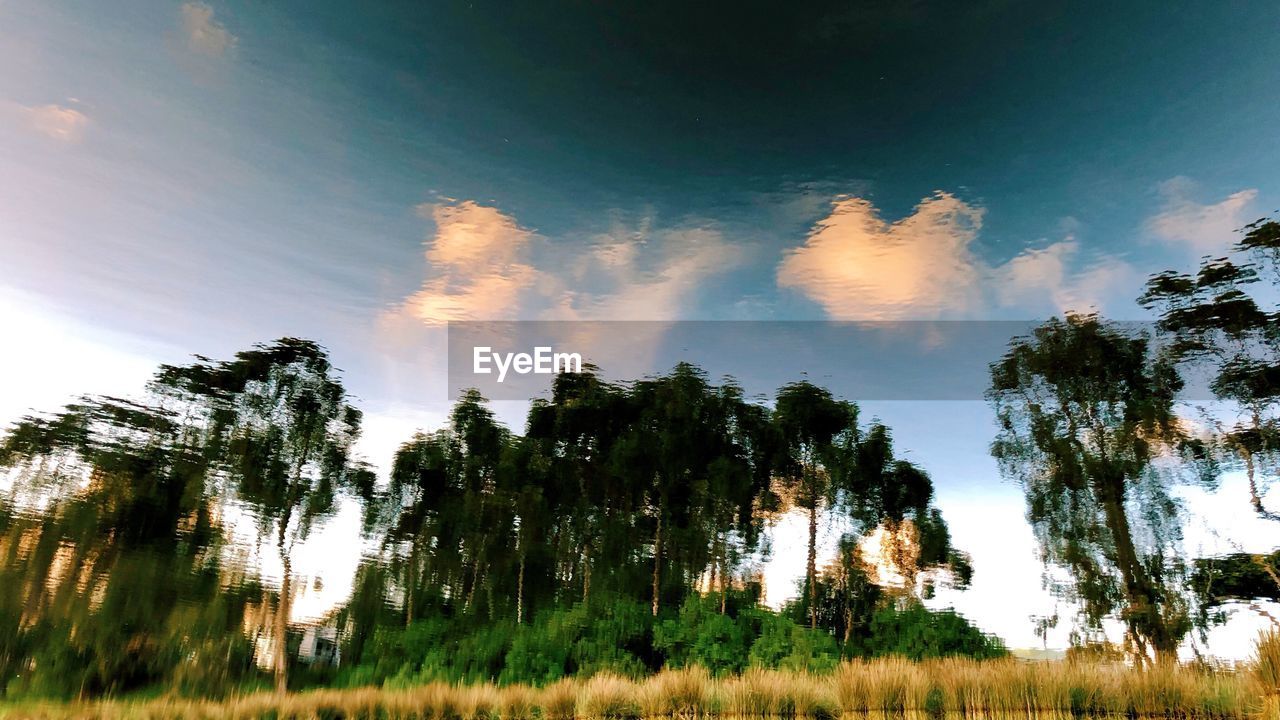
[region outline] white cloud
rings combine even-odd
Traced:
[[[22,113],[31,129],[53,139],[70,143],[78,142],[82,137],[89,123],[89,117],[82,112],[72,107],[55,104],[21,108]]]
[[[893,223],[885,222],[870,201],[855,197],[837,197],[828,216],[814,226],[803,245],[786,253],[776,273],[779,287],[795,289],[823,307],[829,317],[840,320],[896,320],[970,316],[997,307],[1014,307],[1030,312],[1102,309],[1118,290],[1136,286],[1136,275],[1128,264],[1113,256],[1102,256],[1083,268],[1078,244],[1073,235],[1040,249],[1027,250],[1004,264],[993,266],[982,261],[969,249],[982,227],[984,210],[942,191],[920,201],[910,215]]]
[[[1159,190],[1164,202],[1162,210],[1148,221],[1148,229],[1155,238],[1169,245],[1186,248],[1198,255],[1223,253],[1237,240],[1236,231],[1256,218],[1250,214],[1250,208],[1258,193],[1257,189],[1243,189],[1216,203],[1203,204],[1191,198],[1197,186],[1186,177],[1175,177],[1161,184]]]
[[[557,279],[561,289],[550,314],[559,319],[633,320],[674,320],[689,316],[683,310],[707,277],[723,272],[737,264],[738,256],[718,231],[704,227],[651,231],[646,221],[636,233],[620,229],[596,237],[593,246],[574,263],[570,277]]]
[[[186,2],[181,7],[181,26],[185,34],[189,49],[200,54],[216,57],[221,57],[234,48],[238,39],[220,23],[214,19],[214,11],[209,5],[199,2]]]
[[[1132,266],[1116,257],[1104,256],[1093,264],[1079,269],[1079,244],[1071,235],[1042,249],[1029,249],[989,272],[999,303],[1005,306],[1034,307],[1048,299],[1054,312],[1079,311],[1102,311],[1117,291],[1140,287],[1140,278]]]

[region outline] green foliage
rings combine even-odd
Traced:
[[[835,639],[823,629],[815,630],[801,626],[785,615],[773,613],[766,610],[755,610],[748,614],[757,633],[748,653],[749,663],[752,667],[812,672],[822,672],[830,670],[838,663],[839,653]]]
[[[857,654],[865,656],[901,656],[916,660],[941,657],[960,656],[981,659],[999,658],[1007,655],[1007,650],[998,639],[980,631],[967,620],[950,609],[936,611],[930,610],[918,603],[909,603],[903,610],[892,606],[882,607],[874,613],[870,623],[869,635],[858,643]]]
[[[1191,624],[1175,546],[1180,537],[1178,507],[1161,476],[1154,471],[1153,462],[1164,450],[1177,451],[1188,443],[1173,407],[1182,383],[1171,363],[1151,352],[1148,339],[1091,315],[1069,315],[1038,326],[1030,337],[1017,340],[1004,358],[991,366],[990,400],[997,413],[1000,432],[991,448],[1005,475],[1020,482],[1026,494],[1029,516],[1046,560],[1071,570],[1070,598],[1080,601],[1086,625],[1096,628],[1106,616],[1119,615],[1126,624],[1138,658],[1146,658],[1148,648],[1161,658],[1171,658]]]
[[[265,681],[263,661],[272,661],[277,689],[328,684],[414,686],[432,682],[551,682],[567,676],[641,676],[664,667],[702,666],[719,675],[760,668],[818,671],[831,668],[841,654],[832,633],[847,630],[855,614],[864,630],[880,591],[852,568],[856,536],[882,524],[918,527],[922,551],[912,572],[956,558],[927,473],[896,458],[886,427],[858,428],[857,408],[806,382],[783,387],[775,410],[747,401],[732,380],[716,385],[691,364],[623,386],[606,383],[589,371],[557,376],[551,398],[533,403],[523,437],[501,427],[478,392],[464,393],[443,428],[415,435],[397,450],[386,487],[351,453],[361,422],[325,352],[313,342],[288,338],[216,361],[161,367],[144,403],[90,398],[55,415],[26,418],[0,440],[0,466],[17,480],[0,510],[0,687],[16,695],[112,695],[162,687],[192,694],[220,694]],[[269,642],[271,637],[299,638],[290,618],[293,549],[346,498],[362,503],[366,532],[381,542],[358,569],[350,601],[331,617],[342,637],[342,667],[308,666],[290,682],[291,644]],[[838,566],[820,573],[812,561],[800,607],[812,628],[760,607],[757,567],[766,518],[788,505],[809,511],[811,528],[842,512],[856,529]],[[256,525],[258,546],[272,544],[283,569],[280,591],[265,587],[238,561],[250,548],[228,546],[236,534],[220,524],[231,501]]]
[[[750,626],[743,617],[736,618],[720,612],[719,597],[696,595],[690,595],[682,605],[677,616],[665,619],[654,628],[654,647],[665,655],[667,667],[674,668],[700,665],[716,675],[740,672],[744,667],[753,634]]]

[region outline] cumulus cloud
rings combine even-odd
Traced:
[[[22,112],[30,128],[41,134],[59,141],[72,143],[80,141],[90,119],[83,113],[75,108],[54,104],[22,108]]]
[[[1072,235],[1041,249],[1027,250],[1002,265],[987,265],[970,249],[982,226],[984,210],[940,191],[922,200],[907,217],[892,223],[883,220],[871,201],[856,197],[837,197],[828,216],[816,224],[802,245],[787,252],[777,270],[777,285],[798,291],[821,306],[829,317],[840,320],[895,320],[964,317],[999,306],[1015,306],[1027,312],[1101,309],[1116,289],[1133,280],[1132,268],[1116,257],[1100,257],[1082,269],[1079,245]]]
[[[436,234],[427,242],[426,257],[432,276],[404,304],[404,312],[427,324],[437,325],[456,320],[475,320],[510,319],[515,318],[521,293],[538,279],[536,271],[522,259],[527,252],[532,232],[519,226],[513,219],[495,208],[466,201],[457,203],[425,204],[417,208],[420,214],[434,221]]]
[[[977,300],[979,273],[969,246],[982,226],[983,211],[941,191],[921,201],[910,216],[889,224],[869,201],[856,197],[837,198],[830,214],[816,225],[803,245],[788,252],[777,270],[778,286],[798,290],[823,307],[831,318],[843,320],[888,320],[937,315],[949,310],[962,311],[971,308]]]
[[[1257,196],[1257,189],[1247,189],[1236,192],[1216,203],[1203,204],[1192,198],[1197,186],[1186,177],[1176,177],[1161,183],[1159,191],[1164,203],[1161,211],[1149,220],[1148,229],[1155,238],[1168,244],[1187,248],[1198,255],[1224,253],[1236,240],[1236,231],[1253,220],[1250,209]]]
[[[216,57],[222,56],[235,47],[237,38],[224,27],[221,23],[214,19],[214,11],[209,5],[199,2],[186,2],[181,7],[181,26],[186,37],[189,49],[200,54]]]

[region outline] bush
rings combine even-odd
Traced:
[[[913,603],[903,610],[891,606],[878,609],[871,619],[869,636],[849,650],[851,655],[872,656],[896,655],[918,660],[929,658],[960,656],[982,659],[992,659],[1007,656],[1007,650],[998,639],[981,631],[962,616],[949,609],[938,611],[929,610],[919,603]]]

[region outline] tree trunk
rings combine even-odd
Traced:
[[[727,541],[722,541],[721,545],[720,560],[720,614],[724,615],[726,611],[727,599],[727,592],[730,579],[727,558]]]
[[[282,565],[282,574],[280,594],[275,620],[273,664],[277,693],[284,694],[288,689],[288,657],[287,634],[291,605],[292,584],[291,579],[291,560],[286,543],[288,523],[291,519],[291,513],[287,511],[281,521],[277,537],[277,549]]]
[[[582,600],[584,604],[588,603],[591,583],[591,559],[590,555],[591,545],[589,541],[584,545],[583,556],[583,593]]]
[[[1099,489],[1099,495],[1116,550],[1116,558],[1122,577],[1128,608],[1125,614],[1129,626],[1137,641],[1138,652],[1145,656],[1148,642],[1155,651],[1157,660],[1163,663],[1176,658],[1176,642],[1170,635],[1164,619],[1154,601],[1154,589],[1138,556],[1124,505],[1123,479],[1109,482]]]
[[[652,577],[652,616],[657,617],[659,609],[660,577],[660,569],[662,554],[662,508],[660,504],[655,531],[654,546],[654,563]]]
[[[816,629],[816,549],[817,527],[817,504],[815,500],[809,507],[808,549],[806,570],[807,600],[809,606],[810,622],[811,629]]]
[[[523,620],[523,599],[524,585],[525,563],[525,553],[521,547],[518,573],[517,590],[517,601],[516,616],[517,624],[522,624]]]

